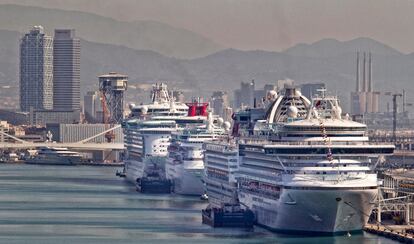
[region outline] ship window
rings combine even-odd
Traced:
[[[323,172],[323,174],[326,174],[326,172]]]

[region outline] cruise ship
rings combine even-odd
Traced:
[[[152,99],[152,103],[138,106],[130,105],[131,110],[131,114],[122,124],[124,132],[124,142],[126,150],[125,157],[125,175],[127,179],[134,184],[141,182],[142,179],[150,175],[162,180],[165,180],[165,160],[168,155],[167,149],[170,142],[172,132],[182,129],[189,125],[202,125],[207,119],[207,103],[195,102],[184,104],[185,103],[176,102],[172,96],[169,96],[166,84],[155,84],[151,94]]]
[[[165,83],[157,83],[152,86],[152,90],[150,96],[151,102],[148,104],[135,105],[134,103],[128,105],[131,111],[130,118],[135,118],[142,119],[153,116],[183,116],[187,115],[188,111],[188,106],[183,103],[175,101],[173,96],[169,92]]]
[[[165,162],[164,158],[167,156],[167,150],[172,132],[178,129],[174,120],[162,120],[158,121],[148,120],[131,119],[123,123],[123,126],[125,133],[124,141],[126,149],[125,158],[125,171],[126,179],[135,184],[136,184],[138,180],[146,176],[146,172],[157,170],[161,177]]]
[[[253,136],[257,137],[263,134],[267,135],[269,128],[269,122],[277,124],[286,123],[288,118],[286,114],[291,103],[301,110],[296,119],[305,118],[307,109],[310,105],[310,101],[295,90],[287,88],[286,95],[282,94],[278,95],[276,91],[269,91],[263,103],[260,107],[242,109],[233,115],[233,124],[232,135],[218,140],[205,142],[203,146],[205,151],[204,163],[205,167],[204,175],[205,189],[208,196],[209,204],[208,208],[220,208],[226,204],[235,204],[239,203],[237,194],[238,190],[238,183],[236,177],[239,166],[239,141],[242,136],[243,138]]]
[[[204,156],[203,142],[214,140],[225,135],[230,130],[230,123],[221,121],[218,125],[214,125],[212,115],[210,114],[205,125],[193,127],[188,127],[182,130],[173,133],[171,143],[168,148],[169,153],[166,165],[166,176],[173,184],[173,191],[178,194],[189,195],[196,195],[200,196],[205,192],[202,180],[202,176],[204,169],[204,164],[203,160]]]
[[[299,233],[335,234],[361,230],[366,223],[374,205],[378,192],[378,184],[375,166],[382,160],[383,156],[393,154],[394,145],[374,144],[369,142],[366,125],[351,121],[347,115],[342,117],[342,111],[337,97],[325,96],[325,90],[311,102],[293,88],[287,88],[284,95],[278,96],[266,112],[266,121],[258,121],[253,135],[240,138],[238,150],[238,169],[236,175],[238,190],[237,196],[240,203],[254,212],[257,224],[276,231]],[[213,150],[214,144],[210,143],[206,152],[207,170],[215,157],[220,157],[227,150],[217,153]],[[225,176],[226,172],[221,171],[221,175]]]
[[[205,142],[203,146],[204,150],[204,169],[203,180],[205,184],[205,189],[208,199],[209,204],[208,208],[220,208],[226,204],[238,204],[237,189],[238,191],[237,185],[236,174],[238,170],[239,155],[237,142],[234,138],[228,137],[224,137],[218,140]]]

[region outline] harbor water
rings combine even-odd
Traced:
[[[0,243],[318,243],[396,243],[390,240],[367,233],[355,234],[351,236],[317,237],[310,237],[276,234],[257,227],[250,231],[239,229],[214,229],[201,223],[201,211],[207,204],[196,197],[185,197],[173,195],[148,195],[136,193],[134,186],[115,176],[116,168],[108,167],[76,166],[52,166],[13,164],[0,164]]]

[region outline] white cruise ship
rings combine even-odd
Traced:
[[[291,104],[294,104],[298,111],[296,119],[302,119],[306,117],[308,107],[310,107],[310,101],[294,89],[287,89],[284,94],[279,94],[275,91],[269,91],[263,104],[263,108],[246,108],[235,113],[233,117],[234,121],[233,125],[232,136],[213,141],[208,141],[204,143],[205,155],[204,159],[205,169],[204,173],[205,189],[208,196],[209,204],[209,208],[220,208],[226,204],[235,204],[239,203],[237,193],[238,189],[236,176],[239,166],[239,145],[240,136],[244,137],[265,135],[269,135],[269,122],[277,124],[287,123],[288,119],[287,113]]]
[[[127,179],[135,184],[150,173],[152,175],[156,174],[161,178],[165,178],[165,160],[168,154],[167,148],[170,143],[171,133],[181,129],[190,124],[195,125],[202,125],[207,119],[206,112],[208,104],[196,102],[186,104],[174,101],[174,98],[170,96],[165,84],[155,84],[153,88],[151,96],[153,100],[151,104],[135,106],[130,104],[131,114],[123,123],[124,135],[124,141],[126,150],[125,159],[125,174]]]
[[[180,131],[173,133],[170,146],[168,148],[169,154],[166,165],[166,176],[173,184],[173,188],[175,193],[186,195],[198,195],[200,196],[205,192],[202,180],[202,176],[204,168],[204,164],[203,160],[204,156],[203,142],[214,140],[225,135],[228,131],[230,127],[230,123],[220,123],[220,127],[213,124],[212,116],[211,113],[205,126],[188,127]]]
[[[203,180],[205,183],[205,191],[208,196],[209,208],[220,208],[225,204],[234,204],[238,203],[236,174],[238,170],[238,161],[239,157],[238,150],[238,146],[237,141],[229,137],[218,140],[205,142],[203,146],[205,151],[204,156],[204,169]]]
[[[312,103],[293,88],[287,88],[284,94],[277,97],[266,112],[266,121],[258,121],[254,127],[254,135],[241,137],[237,148],[226,142],[209,142],[205,144],[206,187],[210,205],[217,206],[232,200],[231,195],[233,190],[230,169],[235,166],[231,163],[237,154],[238,161],[236,177],[238,192],[237,197],[241,204],[255,212],[256,223],[276,231],[299,233],[316,233],[331,234],[361,230],[367,221],[375,202],[378,191],[378,185],[375,167],[385,155],[393,154],[394,146],[369,143],[366,125],[352,121],[346,116],[342,117],[338,100],[334,97],[327,97],[323,94],[313,99]]]
[[[167,148],[169,144],[171,133],[177,129],[175,121],[160,120],[162,121],[144,120],[132,119],[123,123],[123,127],[125,132],[125,137],[124,141],[126,149],[125,170],[126,178],[134,184],[140,179],[146,176],[144,171],[151,171],[157,168],[162,170],[165,163],[165,158],[167,155]]]
[[[151,103],[138,105],[132,104],[128,104],[131,111],[130,118],[136,118],[141,119],[153,116],[183,116],[187,115],[188,111],[188,106],[185,104],[180,102],[176,102],[172,96],[171,97],[168,90],[166,84],[162,83],[158,83],[153,85],[150,97],[151,99]]]
[[[321,97],[314,98],[305,119],[297,119],[299,110],[294,104],[290,104],[287,110],[288,123],[279,124],[269,124],[270,128],[268,136],[245,138],[239,145],[240,162],[238,175],[239,189],[239,200],[253,211],[259,224],[274,230],[291,232],[336,233],[356,231],[361,230],[366,223],[374,205],[378,191],[377,175],[374,169],[381,156],[392,154],[394,149],[393,145],[370,144],[368,140],[366,125],[352,121],[348,118],[342,118],[338,100],[334,97],[326,97],[323,93]]]

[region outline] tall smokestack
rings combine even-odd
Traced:
[[[366,76],[366,54],[364,51],[363,56],[363,62],[362,66],[363,68],[362,83],[362,91],[365,92],[367,91]]]
[[[359,53],[357,50],[357,56],[356,71],[356,92],[360,92],[361,91],[360,84],[360,72],[359,68],[360,66],[359,57]]]
[[[372,92],[373,90],[372,75],[372,56],[370,51],[369,54],[369,63],[368,78],[369,85],[368,86],[368,92]]]

